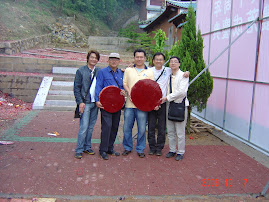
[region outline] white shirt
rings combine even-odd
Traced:
[[[96,80],[96,75],[95,75],[91,85],[90,90],[91,102],[95,102],[95,94]],[[95,69],[95,67],[94,67],[91,73],[92,78],[93,77],[93,73]]]
[[[157,82],[159,85],[162,91],[162,97],[166,97],[167,93],[167,87],[168,83],[171,73],[172,73],[171,68],[167,67],[164,67],[163,65],[162,69],[158,70],[155,67],[149,68],[153,71],[154,75],[155,82],[160,75],[163,70],[164,70],[163,74],[161,76],[158,80]]]
[[[170,81],[169,79],[168,86],[168,92],[167,99],[169,102],[173,101],[177,103],[181,103],[185,96],[186,98],[187,94],[189,81],[189,78],[186,78],[182,75],[184,75],[184,72],[183,72],[179,69],[174,76],[173,74],[172,77],[172,85],[173,85],[172,89],[172,93],[170,93]],[[189,102],[187,98],[185,100],[185,106],[189,106]]]

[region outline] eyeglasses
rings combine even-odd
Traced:
[[[168,63],[173,64],[178,64],[180,62],[176,61],[171,61]]]

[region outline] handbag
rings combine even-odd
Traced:
[[[74,118],[81,118],[81,114],[82,115],[79,111],[79,105],[78,103],[74,113]],[[93,77],[91,79],[89,88],[84,97],[85,98],[82,98],[83,103],[85,103],[85,99],[88,94],[89,91],[93,80],[96,72],[96,70],[94,70]]]
[[[111,73],[115,81],[120,89],[120,87],[116,79],[115,79],[115,76],[113,75],[112,70]],[[122,106],[122,109],[125,109],[125,102],[124,105]],[[125,101],[126,102],[126,101]]]
[[[81,115],[79,111],[79,105],[77,103],[77,106],[75,110],[74,117],[75,118],[81,118]]]
[[[185,117],[185,102],[186,96],[182,101],[181,103],[175,103],[174,101],[170,102],[168,110],[168,120],[177,122],[181,122],[184,121]],[[170,93],[172,93],[171,76],[170,77]]]

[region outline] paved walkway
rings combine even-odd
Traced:
[[[0,145],[0,198],[31,198],[36,197],[76,199],[93,199],[90,197],[99,197],[138,196],[142,197],[163,196],[202,196],[217,195],[221,196],[259,194],[269,180],[269,169],[235,148],[226,144],[220,145],[186,145],[186,153],[184,159],[178,162],[173,159],[167,159],[164,155],[159,157],[146,155],[144,159],[139,158],[134,150],[129,156],[112,157],[107,161],[102,160],[98,155],[86,155],[80,160],[74,158],[74,152],[79,121],[73,119],[73,112],[35,111],[31,111],[22,119],[16,122],[13,127],[1,134],[0,140],[11,140],[16,142],[12,145]],[[100,138],[100,116],[95,126],[93,136],[93,150],[98,153]],[[123,149],[120,138],[116,141],[115,150],[122,153]],[[55,138],[46,134],[56,131],[61,135]],[[165,144],[164,154],[170,149]],[[149,152],[147,147],[145,153]]]

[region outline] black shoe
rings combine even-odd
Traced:
[[[143,153],[137,153],[140,158],[144,158],[145,156],[145,154]]]
[[[177,154],[176,158],[174,159],[178,161],[183,159],[184,155],[182,154]]]
[[[107,154],[114,156],[120,156],[120,153],[116,152],[113,150],[112,151],[108,151]]]
[[[75,156],[75,158],[80,159],[82,158],[82,154],[80,153],[76,153]]]
[[[147,153],[150,155],[154,155],[156,152],[152,150],[151,150]]]
[[[156,154],[156,156],[162,156],[162,152],[161,151],[157,151]]]
[[[107,153],[105,152],[100,152],[100,157],[104,160],[108,160],[109,159]]]
[[[124,151],[122,154],[123,156],[127,156],[130,152],[131,154],[131,151],[125,150]]]
[[[173,152],[170,152],[166,154],[166,158],[170,158],[175,156],[177,154]]]
[[[96,153],[91,149],[90,149],[83,151],[83,152],[90,155],[94,155]]]

